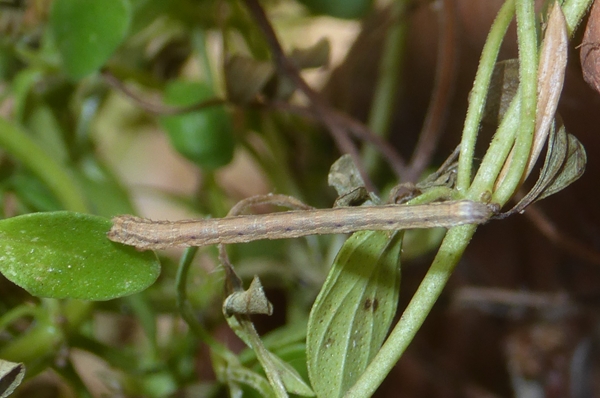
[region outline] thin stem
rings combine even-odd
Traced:
[[[404,312],[400,320],[394,328],[389,337],[352,388],[346,393],[345,398],[361,398],[373,395],[377,388],[400,358],[419,330],[444,288],[476,229],[473,225],[454,227],[447,234],[431,266],[413,297]]]
[[[402,181],[406,180],[407,171],[406,162],[391,145],[380,136],[376,134],[370,129],[359,121],[344,113],[331,109],[331,114],[337,123],[358,139],[368,142],[376,147],[398,178]],[[302,116],[307,118],[318,119],[319,116],[309,109],[305,107],[288,103],[288,102],[274,100],[267,103],[257,103],[251,104],[263,107],[273,108]]]
[[[0,146],[8,153],[18,159],[21,163],[35,174],[53,193],[67,210],[82,212],[87,212],[88,207],[82,194],[74,179],[62,165],[58,163],[52,158],[35,142],[21,129],[5,120],[4,118],[0,118]]]
[[[514,0],[507,0],[500,10],[491,28],[482,52],[478,69],[469,99],[469,105],[465,121],[461,143],[461,150],[459,160],[457,176],[457,190],[464,192],[467,190],[471,182],[472,166],[473,162],[475,145],[482,117],[487,95],[492,74],[503,38],[515,12],[515,7]]]
[[[538,206],[534,205],[528,207],[525,215],[543,235],[555,245],[564,250],[573,256],[596,265],[600,265],[600,253],[596,250],[580,242],[569,235],[564,233],[540,210]]]
[[[516,5],[518,42],[519,48],[519,76],[520,80],[519,89],[521,104],[518,130],[509,170],[504,180],[494,193],[493,200],[502,204],[506,203],[518,188],[522,180],[532,147],[536,116],[537,94],[538,46],[536,31],[536,24],[534,4],[529,0],[517,0]]]
[[[187,113],[204,109],[211,107],[224,105],[228,103],[227,100],[219,98],[214,98],[207,100],[188,106],[180,107],[167,105],[163,103],[150,102],[140,94],[126,86],[126,84],[113,75],[109,70],[106,69],[101,72],[104,79],[110,86],[123,94],[133,101],[141,108],[147,112],[156,115],[174,115]]]
[[[395,109],[395,100],[398,95],[398,83],[402,75],[408,27],[408,20],[405,16],[409,0],[398,0],[391,5],[391,17],[393,24],[389,29],[383,46],[382,55],[379,68],[379,72],[367,125],[370,130],[380,137],[388,136],[390,123]],[[376,150],[370,146],[366,146],[363,151],[362,158],[367,172],[373,172],[376,168],[377,154]]]
[[[0,332],[4,331],[7,327],[18,319],[30,316],[35,318],[43,311],[40,307],[27,304],[23,304],[16,307],[7,312],[0,317]]]
[[[415,182],[421,175],[430,162],[436,148],[445,123],[450,101],[454,93],[457,71],[457,32],[454,0],[443,0],[443,6],[439,12],[440,26],[439,30],[437,64],[433,90],[423,126],[419,138],[418,142],[409,165],[409,181]]]
[[[187,298],[187,276],[194,257],[199,248],[193,247],[186,250],[181,258],[176,277],[176,287],[177,297],[176,295],[177,306],[181,316],[188,325],[190,329],[199,339],[208,344],[213,352],[229,363],[233,363],[237,362],[236,356],[224,346],[213,338],[199,322],[194,316],[192,307]]]
[[[375,189],[363,166],[356,146],[348,136],[344,128],[338,124],[328,104],[304,81],[295,65],[286,57],[278,40],[275,32],[263,9],[257,0],[244,0],[245,4],[263,33],[272,53],[276,65],[279,71],[290,79],[295,85],[310,101],[310,105],[321,121],[324,123],[331,134],[339,150],[343,153],[347,153],[352,157],[360,172],[365,184],[370,191]]]
[[[479,199],[480,195],[485,192],[492,192],[494,185],[499,174],[504,165],[504,161],[508,156],[514,142],[516,133],[519,125],[519,117],[520,107],[519,94],[517,93],[511,102],[500,125],[497,130],[483,159],[467,195],[468,198],[475,199]]]
[[[65,365],[59,366],[55,364],[52,368],[56,373],[60,375],[66,380],[68,380],[70,385],[73,389],[77,397],[84,398],[93,398],[93,396],[75,368],[74,368],[73,364],[69,359]]]

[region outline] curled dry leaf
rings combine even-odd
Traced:
[[[263,287],[258,277],[255,276],[247,291],[235,292],[227,297],[224,303],[224,313],[230,316],[234,314],[242,314],[246,315],[259,314],[272,315],[273,307],[265,295]]]
[[[563,86],[568,54],[568,33],[565,17],[559,4],[555,3],[551,10],[541,50],[538,71],[538,93],[536,119],[534,139],[530,157],[528,161],[525,178],[529,175],[539,156],[548,136],[551,124],[554,120],[556,111]]]
[[[289,57],[292,62],[300,69],[319,68],[329,65],[331,48],[328,38],[322,38],[316,43],[310,47],[299,49],[293,49]]]
[[[554,120],[559,99],[562,91],[567,61],[568,32],[565,18],[560,6],[555,3],[550,13],[546,30],[540,53],[538,72],[538,87],[536,121],[532,147],[523,180],[527,178],[531,172],[547,139],[551,125]],[[501,185],[508,171],[513,155],[514,148],[509,155],[508,159],[497,180],[496,187]],[[517,66],[513,63],[506,63],[504,68],[509,70]],[[504,78],[513,74],[503,71]],[[503,82],[503,87],[507,87],[507,83]],[[513,87],[508,85],[509,89]]]
[[[244,104],[252,100],[257,94],[261,92],[267,83],[272,77],[275,71],[273,64],[267,61],[259,61],[249,57],[238,55],[233,55],[226,60],[224,68],[225,70],[225,80],[228,99],[239,104]]]
[[[25,366],[21,363],[16,363],[3,360],[0,359],[0,398],[4,398],[9,396],[21,383],[25,374]]]
[[[563,125],[559,124],[552,128],[548,144],[546,159],[538,180],[532,189],[519,202],[514,208],[504,214],[506,216],[517,212],[521,212],[530,204],[556,193],[577,180],[584,172],[587,160],[585,149],[581,143],[572,135],[567,133]]]
[[[595,1],[590,12],[588,20],[580,50],[580,59],[584,80],[593,88],[600,93],[600,2]]]

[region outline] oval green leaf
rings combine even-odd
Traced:
[[[131,8],[128,0],[57,0],[52,3],[50,18],[50,25],[67,74],[74,79],[78,79],[100,68],[107,60],[124,39],[129,27],[131,16]]]
[[[112,224],[108,219],[92,215],[63,211],[58,212],[34,213],[7,219],[0,221],[0,271],[5,277],[35,296],[54,298],[67,298],[89,300],[107,300],[135,293],[144,290],[156,280],[160,272],[160,265],[154,252],[138,252],[133,248],[109,241],[106,235]]]
[[[160,119],[161,124],[168,133],[173,146],[178,152],[204,169],[213,170],[230,162],[233,156],[234,148],[234,139],[232,131],[231,118],[223,106],[213,106],[208,108],[179,115],[167,116]],[[189,106],[215,97],[211,87],[201,82],[175,81],[166,86],[164,102],[176,106]]]
[[[330,398],[341,397],[358,379],[381,346],[387,334],[396,311],[399,291],[400,275],[399,259],[401,247],[402,232],[384,231],[363,231],[354,234],[345,242],[336,258],[323,287],[316,300],[311,311],[308,324],[307,347],[308,370],[313,389],[317,396]]]

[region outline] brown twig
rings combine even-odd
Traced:
[[[288,77],[303,94],[309,99],[310,105],[317,117],[328,129],[341,152],[350,154],[357,166],[368,189],[373,190],[375,189],[362,164],[358,150],[347,134],[344,128],[340,126],[329,105],[304,81],[295,65],[286,57],[278,40],[275,32],[263,9],[257,0],[243,0],[246,6],[262,31],[271,50],[274,62],[277,68],[283,75]]]
[[[216,98],[183,107],[171,106],[161,103],[151,102],[146,99],[140,94],[130,88],[109,71],[105,69],[102,74],[106,82],[114,89],[120,92],[134,102],[138,106],[149,113],[156,115],[175,115],[226,104],[233,105],[238,105],[226,99]],[[398,177],[403,181],[406,174],[406,167],[404,161],[393,147],[392,147],[384,140],[372,132],[363,124],[347,115],[337,111],[330,110],[337,120],[338,124],[342,126],[356,137],[372,144],[377,148],[388,162]],[[266,102],[256,100],[247,104],[251,106],[276,109],[296,114],[308,118],[314,119],[318,118],[314,111],[306,107],[291,104],[285,101],[274,100]]]
[[[585,261],[587,261],[596,265],[600,265],[600,253],[597,251],[562,233],[542,211],[534,205],[530,205],[525,212],[525,215],[544,236],[559,247],[573,255]]]
[[[359,139],[370,143],[377,148],[400,180],[404,181],[407,176],[407,168],[404,160],[392,146],[381,137],[373,133],[369,128],[359,121],[344,113],[332,109],[331,113],[335,118],[337,123],[342,126],[355,137]],[[253,103],[257,105],[276,108],[280,110],[285,111],[313,119],[317,118],[314,112],[305,107],[288,103],[284,101],[270,101],[267,103]]]
[[[107,83],[113,88],[125,95],[136,103],[139,107],[152,114],[157,115],[171,115],[182,114],[215,106],[223,105],[228,103],[227,100],[219,98],[214,98],[188,106],[180,107],[167,105],[163,103],[159,103],[151,102],[144,98],[139,94],[130,88],[123,82],[115,76],[109,71],[109,70],[104,69],[101,73]]]
[[[474,307],[489,311],[499,307],[511,308],[516,309],[527,308],[539,310],[545,310],[561,308],[572,312],[576,310],[576,304],[572,302],[567,294],[563,292],[557,293],[550,293],[530,292],[488,287],[482,287],[466,286],[460,288],[454,295],[452,302],[452,307],[457,308],[470,308]]]
[[[434,87],[422,130],[408,167],[406,181],[415,182],[429,164],[436,148],[446,119],[450,101],[454,93],[457,71],[457,48],[456,44],[457,36],[455,9],[455,0],[445,0],[442,2],[443,8],[439,11],[440,21],[438,44],[438,59],[434,83]]]

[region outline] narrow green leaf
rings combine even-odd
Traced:
[[[50,18],[50,25],[66,71],[74,79],[78,79],[100,68],[107,60],[124,39],[129,27],[131,16],[131,8],[128,0],[57,0],[52,3]]]
[[[385,338],[396,311],[399,290],[400,274],[399,259],[403,232],[364,231],[352,235],[345,243],[338,254],[325,283],[312,309],[309,317],[307,343],[308,371],[314,390],[318,397],[334,398],[342,396],[358,379],[379,349]]]
[[[105,235],[111,226],[110,220],[101,217],[78,213],[61,211],[48,213],[34,213],[7,219],[0,221],[0,273],[35,296],[55,298],[68,298],[90,300],[106,300],[135,293],[145,289],[155,281],[160,272],[160,266],[154,252],[138,252],[134,248],[110,242]]]
[[[9,154],[15,158],[37,176],[43,183],[47,185],[64,207],[73,211],[86,211],[87,207],[77,185],[73,180],[67,169],[53,158],[21,128],[5,119],[0,117],[0,147]]]

